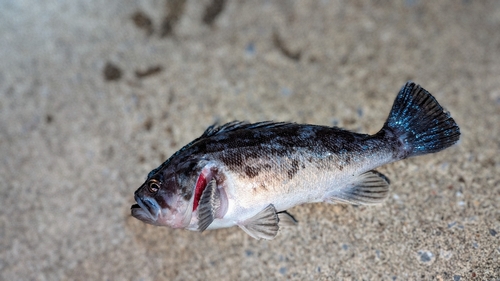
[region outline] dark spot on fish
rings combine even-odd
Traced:
[[[117,66],[110,62],[108,62],[105,66],[103,72],[103,73],[105,80],[110,81],[115,81],[120,79],[122,75],[122,73],[121,69],[117,67]]]
[[[253,178],[259,175],[260,168],[256,167],[247,166],[243,169],[245,169],[245,173],[249,178]]]
[[[206,7],[204,15],[202,21],[207,25],[212,25],[215,20],[218,16],[223,10],[225,5],[225,0],[212,0],[210,4]]]
[[[132,16],[133,21],[136,26],[137,27],[146,31],[147,35],[151,35],[153,32],[153,25],[151,19],[144,13],[140,11],[136,11]]]
[[[223,173],[219,173],[217,167],[216,169],[215,167],[211,169],[212,173],[213,173],[215,178],[216,178],[217,183],[220,185],[224,183],[226,179],[225,175]]]
[[[197,162],[193,161],[189,161],[185,168],[186,171],[190,171],[195,170],[193,169],[197,166]]]
[[[161,208],[170,208],[170,205],[165,201],[165,197],[163,196],[155,196],[155,199]],[[189,197],[188,201],[190,199]]]
[[[163,69],[160,65],[155,65],[157,66],[152,66],[144,70],[136,70],[135,72],[135,76],[138,78],[143,78],[160,73]]]
[[[342,154],[343,158],[343,159],[342,163],[339,164],[339,168],[342,172],[344,166],[347,165],[348,167],[351,163],[352,162],[351,153],[346,152]]]
[[[193,195],[194,188],[193,190],[192,186],[195,185],[195,182],[193,182],[192,185],[187,186],[179,185],[180,187],[180,193],[184,200],[189,201]]]
[[[292,179],[297,172],[298,172],[299,168],[299,161],[295,159],[293,159],[291,163],[291,169],[288,170],[287,174],[289,179]]]
[[[269,190],[268,189],[266,185],[262,182],[256,187],[252,188],[252,192],[253,194],[257,194],[261,192],[265,192]]]

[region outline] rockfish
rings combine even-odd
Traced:
[[[132,216],[149,224],[199,231],[238,226],[255,239],[274,239],[281,225],[297,223],[286,210],[299,204],[315,202],[335,203],[339,202],[361,205],[379,204],[388,196],[389,179],[374,169],[382,165],[411,157],[440,151],[456,143],[460,137],[459,126],[428,91],[409,81],[400,91],[395,100],[391,111],[382,129],[373,135],[355,133],[335,127],[269,121],[253,123],[235,121],[220,126],[212,125],[198,138],[183,147],[157,168],[149,173],[145,182],[135,193],[136,204],[131,207]]]

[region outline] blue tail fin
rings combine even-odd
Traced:
[[[460,135],[460,131],[458,126],[450,115],[443,109],[432,95],[424,89],[412,82],[407,82],[401,90],[395,100],[392,109],[386,122],[379,134],[392,139],[397,139],[400,144],[398,154],[398,158],[405,158],[425,154],[437,152],[455,144],[459,139]]]

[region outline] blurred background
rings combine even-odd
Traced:
[[[423,1],[419,0],[363,1],[322,0],[318,1],[166,0],[83,0],[65,1],[1,0],[0,7],[0,280],[381,280],[498,280],[500,276],[500,39],[500,1]],[[336,126],[359,132],[376,133],[383,125],[399,89],[408,80],[415,81],[431,92],[459,123],[463,135],[459,144],[445,151],[384,166],[379,170],[391,179],[391,196],[382,206],[372,207],[319,204],[302,205],[289,210],[299,221],[298,227],[283,229],[274,241],[255,241],[237,227],[200,233],[148,226],[129,216],[135,190],[142,184],[148,172],[215,122],[273,120]]]

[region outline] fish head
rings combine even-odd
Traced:
[[[134,196],[137,204],[132,205],[131,210],[132,216],[146,223],[159,226],[166,226],[174,228],[185,228],[189,226],[192,215],[193,193],[194,185],[189,174],[196,171],[196,169],[190,171],[188,175],[178,169],[174,169],[175,166],[169,164],[169,167],[165,167],[161,169],[153,170],[148,176],[147,180],[135,191]],[[195,167],[191,166],[192,170]]]

